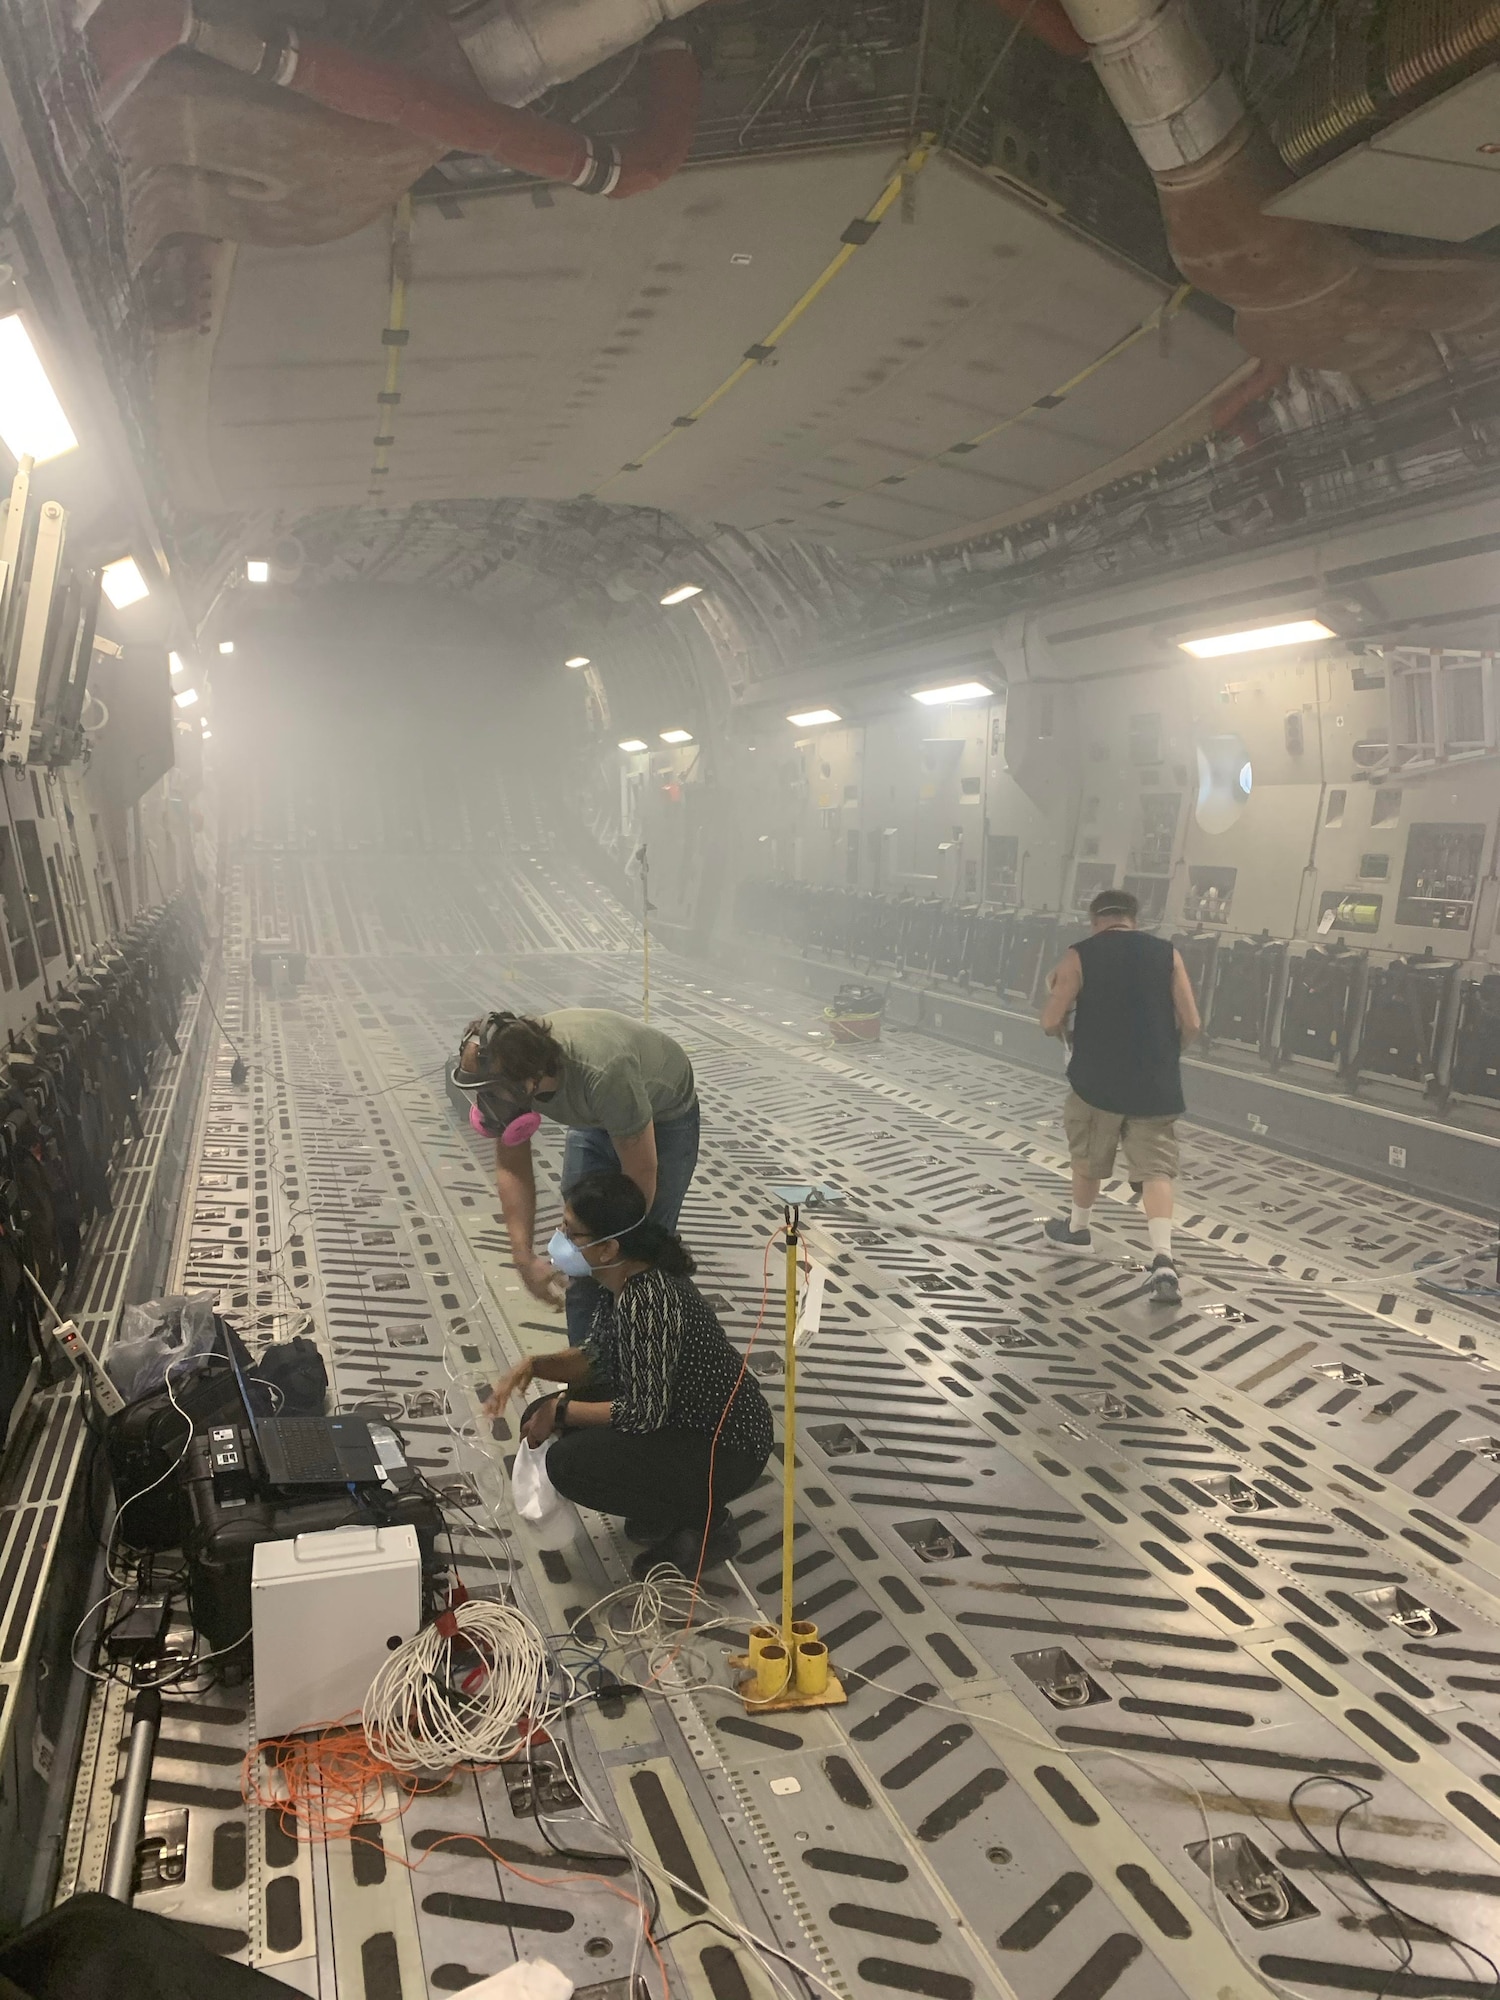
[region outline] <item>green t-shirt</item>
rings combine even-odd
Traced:
[[[557,1094],[550,1102],[536,1105],[543,1115],[570,1127],[601,1128],[613,1138],[633,1138],[651,1124],[685,1115],[696,1103],[696,1087],[691,1062],[681,1047],[666,1034],[609,1009],[561,1009],[545,1018],[566,1059]]]

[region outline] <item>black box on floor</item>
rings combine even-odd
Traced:
[[[250,1666],[251,1586],[255,1548],[259,1543],[350,1526],[412,1525],[417,1531],[423,1566],[425,1610],[433,1605],[432,1581],[440,1569],[435,1546],[446,1525],[436,1499],[414,1481],[392,1492],[380,1487],[363,1487],[354,1492],[330,1492],[280,1503],[260,1498],[223,1506],[216,1496],[211,1441],[199,1436],[189,1448],[182,1475],[191,1524],[183,1547],[188,1566],[191,1613],[205,1652],[225,1653],[227,1666]]]

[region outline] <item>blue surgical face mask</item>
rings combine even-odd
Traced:
[[[547,1256],[557,1270],[568,1278],[591,1278],[599,1269],[610,1268],[624,1260],[618,1258],[603,1266],[591,1265],[578,1245],[559,1227],[553,1234],[547,1246]],[[618,1238],[622,1238],[641,1226],[649,1218],[644,1218],[616,1233]]]
[[[593,1274],[593,1269],[582,1251],[559,1227],[553,1234],[547,1246],[547,1256],[558,1271],[570,1278],[590,1278]]]

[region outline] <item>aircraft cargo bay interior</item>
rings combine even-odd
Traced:
[[[0,2000],[890,2000],[1497,2000],[1500,1972],[1500,24],[1472,0],[11,0],[0,26]]]

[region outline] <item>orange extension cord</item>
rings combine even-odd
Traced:
[[[241,1793],[247,1805],[276,1813],[284,1833],[303,1844],[343,1841],[365,1845],[414,1874],[426,1861],[412,1862],[363,1830],[402,1819],[418,1798],[441,1791],[460,1766],[424,1782],[400,1772],[371,1752],[360,1724],[343,1719],[312,1734],[263,1741],[248,1753],[241,1768]],[[560,1882],[596,1883],[634,1908],[661,1978],[663,2000],[670,2000],[665,1964],[652,1934],[648,1912],[639,1898],[601,1874],[561,1871],[544,1879],[520,1869],[475,1833],[440,1836],[427,1851],[428,1857],[445,1846],[460,1845],[471,1854],[477,1849],[530,1886],[545,1888]],[[387,1803],[386,1780],[393,1784],[397,1803]]]

